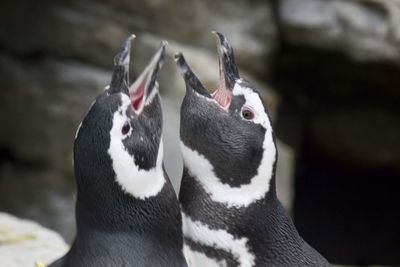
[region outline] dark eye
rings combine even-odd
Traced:
[[[130,126],[128,122],[126,122],[123,126],[121,132],[122,130],[122,134],[125,135],[129,132],[130,128]]]
[[[244,119],[248,120],[252,120],[254,118],[254,114],[253,111],[247,108],[244,108],[242,111],[242,115]]]

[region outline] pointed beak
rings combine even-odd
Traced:
[[[108,90],[109,94],[112,94],[122,92],[128,94],[129,78],[129,73],[130,53],[132,40],[136,37],[133,34],[127,38],[124,43],[120,50],[114,58],[114,68],[112,77],[110,85]]]
[[[206,97],[214,99],[224,111],[228,111],[232,98],[232,91],[237,80],[240,79],[238,69],[235,63],[233,50],[229,42],[221,33],[213,31],[212,33],[216,35],[217,39],[218,47],[219,67],[220,79],[217,89],[210,95],[189,67],[181,53],[177,53],[175,56],[175,60],[185,81],[186,85],[187,93],[195,92]]]
[[[144,70],[136,80],[129,88],[129,96],[133,107],[136,113],[140,114],[144,107],[145,106],[151,103],[154,97],[158,91],[158,84],[156,80],[158,72],[162,65],[166,47],[168,43],[166,41],[162,41],[159,48],[149,63]]]
[[[221,87],[223,84],[227,90],[233,90],[236,80],[240,79],[239,72],[237,66],[235,62],[234,53],[231,45],[227,38],[222,34],[218,32],[214,31],[212,33],[216,36],[217,40],[219,63],[220,79]]]
[[[186,62],[186,61],[182,53],[176,53],[174,58],[176,63],[177,64],[182,75],[186,85],[186,89],[187,93],[195,92],[206,97],[211,98],[211,96],[208,92],[204,87],[200,81],[190,68]]]
[[[238,69],[235,62],[234,55],[232,47],[230,43],[225,36],[218,32],[212,30],[212,33],[216,36],[217,40],[219,64],[219,72],[220,78],[219,83],[217,89],[213,92],[212,96],[220,105],[223,109],[227,110],[230,105],[232,97],[232,91],[237,80],[240,79]]]

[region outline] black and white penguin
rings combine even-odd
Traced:
[[[326,260],[300,237],[292,221],[283,208],[276,195],[275,174],[277,155],[276,143],[270,119],[259,94],[251,83],[241,78],[235,63],[233,51],[229,42],[221,33],[213,32],[217,36],[219,60],[220,82],[216,90],[211,94],[206,90],[187,64],[182,54],[178,53],[175,58],[184,78],[187,90],[181,108],[181,125],[180,130],[181,148],[184,164],[184,168],[179,197],[182,208],[185,246],[184,251],[189,266],[238,266],[242,267],[261,266],[330,266]]]
[[[77,187],[76,213],[77,235],[69,252],[50,266],[76,267],[157,266],[187,266],[183,254],[183,241],[181,229],[181,217],[178,199],[163,168],[162,113],[156,75],[161,66],[165,50],[166,42],[162,42],[160,47],[144,71],[130,87],[128,78],[130,50],[132,36],[127,39],[121,50],[114,59],[114,70],[110,86],[95,100],[77,131],[74,147],[74,168]]]

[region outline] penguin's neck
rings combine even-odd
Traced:
[[[228,226],[231,224],[240,223],[237,219],[238,216],[246,215],[246,216],[254,214],[254,219],[257,219],[257,214],[261,209],[264,216],[276,217],[274,207],[281,203],[277,198],[275,186],[275,174],[273,173],[271,177],[267,177],[264,179],[266,183],[269,183],[269,189],[262,197],[255,199],[251,202],[245,205],[237,205],[233,206],[226,203],[215,201],[200,181],[203,177],[195,177],[185,165],[183,172],[179,197],[184,213],[190,217],[205,219],[207,221],[221,225]],[[240,225],[235,225],[234,228],[240,227]],[[240,195],[240,189],[237,194]],[[246,223],[243,227],[247,227]]]
[[[123,191],[118,183],[115,182],[106,189],[101,190],[101,185],[97,188],[90,188],[91,192],[86,192],[86,188],[78,184],[78,188],[76,206],[77,238],[90,238],[90,235],[82,235],[82,233],[98,232],[113,233],[123,233],[128,236],[138,237],[138,233],[142,235],[162,236],[165,234],[177,233],[171,237],[177,236],[178,241],[181,236],[179,234],[181,222],[181,218],[178,201],[168,177],[164,174],[165,182],[161,190],[157,195],[142,199],[137,199],[128,193]]]
[[[185,266],[182,252],[183,246],[181,213],[179,207],[179,202],[167,175],[164,171],[165,182],[161,190],[157,195],[143,199],[137,199],[128,193],[121,191],[120,185],[116,182],[110,185],[105,191],[100,179],[90,185],[90,192],[82,183],[84,179],[78,179],[78,192],[76,206],[77,234],[71,249],[66,258],[66,266],[171,266]],[[113,262],[109,265],[104,262]]]
[[[280,254],[280,250],[290,249],[291,246],[296,250],[302,247],[303,242],[292,222],[279,201],[276,194],[275,185],[275,175],[264,178],[271,183],[268,191],[262,198],[258,199],[244,207],[230,207],[223,203],[214,202],[198,180],[202,177],[193,177],[186,167],[184,170],[179,198],[182,206],[183,214],[183,230],[186,244],[196,244],[198,251],[209,252],[209,256],[217,255],[216,258],[227,260],[228,264],[233,259],[240,262],[239,252],[227,259],[225,255],[230,255],[234,248],[240,247],[242,244],[243,257],[246,261],[250,261],[258,262],[260,257],[269,257],[267,253],[275,253]],[[210,241],[210,236],[217,235],[223,232],[225,237],[232,236],[223,242],[225,243],[216,246],[223,249],[215,249],[215,245],[208,246],[207,244],[215,244],[218,240]],[[219,252],[225,250],[224,254]],[[270,255],[272,259],[275,255]]]

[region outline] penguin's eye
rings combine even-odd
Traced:
[[[243,107],[242,114],[243,118],[247,120],[252,120],[254,117],[254,112],[250,109],[245,107],[244,109]]]
[[[128,122],[124,122],[126,123],[124,124],[121,131],[123,135],[125,135],[129,132],[130,128],[130,126]]]

